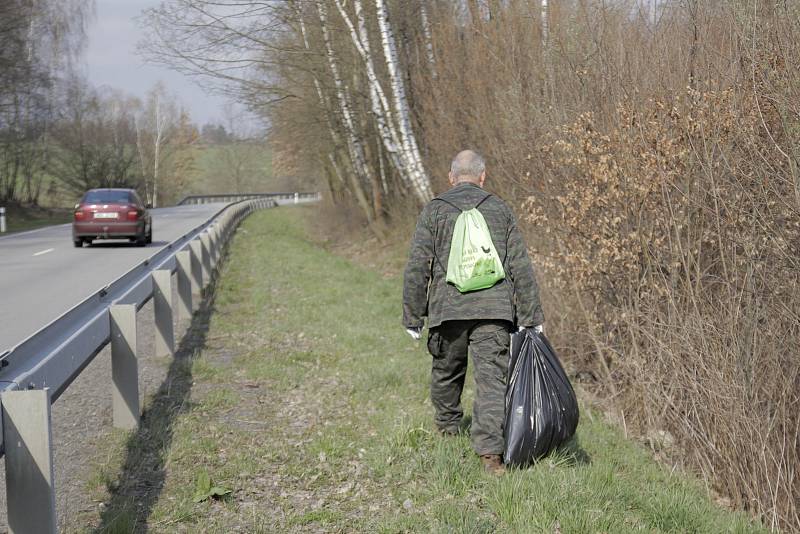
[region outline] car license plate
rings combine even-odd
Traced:
[[[96,213],[94,214],[94,218],[99,219],[114,219],[118,218],[118,214],[114,212],[108,212],[106,213]]]

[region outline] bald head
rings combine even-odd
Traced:
[[[471,150],[464,150],[457,154],[451,163],[450,178],[451,185],[455,185],[462,182],[469,182],[478,184],[482,186],[485,175],[485,163],[483,157],[477,153]]]

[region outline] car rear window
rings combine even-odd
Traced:
[[[106,203],[135,203],[135,199],[131,193],[126,191],[115,191],[90,191],[85,194],[82,202],[91,204]]]

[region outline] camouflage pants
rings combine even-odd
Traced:
[[[473,408],[473,419],[471,427],[471,439],[474,450],[479,454],[502,454],[504,449],[503,429],[505,396],[509,358],[510,323],[502,320],[468,320],[464,321],[447,321],[431,330],[428,339],[428,349],[432,356],[431,400],[435,410],[435,423],[442,431],[457,431],[463,416],[461,397],[467,369],[469,351],[472,355],[476,385],[476,396]]]

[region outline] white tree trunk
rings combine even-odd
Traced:
[[[335,149],[338,150],[342,145],[341,137],[335,127],[330,114],[331,109],[330,103],[323,90],[320,81],[316,74],[312,74],[313,83],[321,106],[325,112],[328,129],[334,144]],[[304,47],[307,52],[312,52],[311,47],[308,40],[308,36],[302,12],[297,7],[295,3],[291,2],[293,8],[299,24],[300,32]],[[347,184],[333,154],[329,152],[328,156],[333,167],[336,175],[346,189]]]
[[[430,23],[427,12],[426,3],[427,0],[421,0],[420,5],[420,14],[422,25],[425,49],[428,63],[431,70],[431,74],[434,80],[438,79],[438,75],[434,53],[431,34]]]
[[[363,145],[356,132],[349,102],[334,53],[328,27],[327,9],[323,0],[316,2],[317,11],[319,16],[328,62],[333,76],[335,90],[347,136],[347,145],[355,170],[366,183],[371,183],[373,179],[372,173],[367,164]],[[355,193],[358,201],[370,221],[374,218],[372,212],[363,192],[363,188],[356,184]]]
[[[423,204],[433,197],[428,175],[424,168],[411,124],[409,108],[407,102],[404,83],[400,70],[395,41],[387,9],[384,0],[375,0],[378,20],[387,68],[393,93],[395,110],[397,115],[403,151],[409,154],[412,161],[412,186],[417,197]]]
[[[137,113],[134,118],[134,123],[136,131],[136,139],[137,151],[139,158],[139,162],[145,187],[145,198],[150,199],[150,191],[146,161],[144,141],[144,134],[141,119]]]
[[[383,155],[379,149],[378,153],[379,169],[379,173],[381,180],[382,189],[384,195],[388,196],[389,194],[388,182],[386,174],[386,169],[384,163],[384,159]]]
[[[546,47],[549,39],[548,1],[549,0],[541,0],[541,19],[542,41],[543,46]]]
[[[161,102],[159,96],[156,94],[154,107],[155,119],[154,154],[153,163],[153,173],[152,194],[151,203],[153,207],[157,207],[157,187],[159,176],[159,168],[161,147],[163,142],[164,128],[165,124],[163,111],[161,108]]]
[[[402,149],[400,138],[397,131],[391,108],[376,74],[361,1],[357,0],[353,2],[358,22],[358,33],[356,30],[351,19],[345,10],[341,0],[335,0],[335,4],[341,16],[348,28],[355,47],[364,62],[366,70],[372,114],[376,121],[383,145],[392,160],[393,164],[405,181],[411,182],[409,172],[413,169],[408,156]]]
[[[328,157],[331,164],[337,177],[342,185],[347,189],[347,184],[343,176],[342,172],[339,166],[333,153],[328,153]]]

